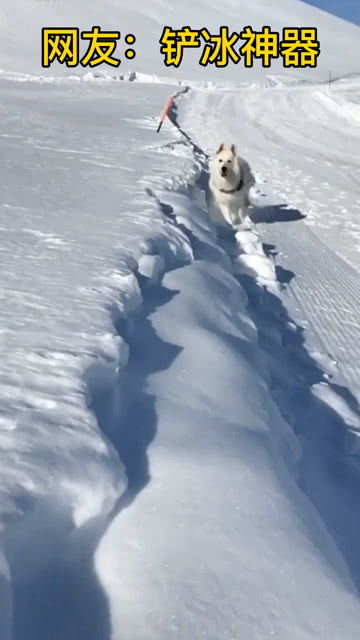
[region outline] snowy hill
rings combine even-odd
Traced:
[[[218,3],[201,0],[195,4],[189,0],[177,3],[154,0],[136,3],[130,6],[115,0],[104,0],[100,3],[79,0],[75,2],[59,1],[44,2],[37,0],[5,0],[0,8],[1,70],[40,75],[68,75],[72,72],[83,74],[81,67],[72,70],[63,68],[60,64],[53,64],[50,69],[43,70],[41,66],[41,28],[46,27],[77,27],[81,30],[91,29],[94,24],[105,30],[119,30],[122,34],[133,33],[137,39],[135,48],[136,58],[130,61],[123,56],[124,44],[118,46],[122,56],[121,73],[132,71],[171,78],[221,83],[231,81],[236,83],[251,82],[270,74],[284,74],[288,77],[300,77],[310,80],[315,78],[328,79],[330,70],[335,77],[345,73],[359,71],[358,59],[354,54],[358,46],[358,28],[297,0],[277,0],[271,3],[260,0],[242,0],[240,6],[237,0],[225,0],[219,9]],[[284,27],[317,27],[321,50],[317,69],[284,69],[281,61],[275,60],[269,70],[263,69],[260,61],[256,61],[253,69],[231,63],[220,70],[209,64],[205,70],[198,64],[199,50],[186,50],[180,68],[165,67],[163,57],[160,53],[159,39],[165,25],[180,29],[187,25],[196,30],[205,27],[212,33],[218,33],[220,25],[228,25],[230,32],[239,31],[248,25],[259,31],[265,25],[270,25],[273,30],[281,32]],[[107,66],[99,68],[103,72],[112,73],[113,69]]]
[[[356,51],[360,29],[295,0],[236,2],[175,4],[154,0],[130,6],[117,2],[8,1],[0,7],[1,176],[0,439],[0,640],[169,640],[197,639],[356,640],[360,623],[358,533],[360,401],[358,348],[360,160],[358,152],[360,89]],[[322,49],[318,68],[285,72],[280,64],[265,70],[256,62],[254,69],[199,67],[197,52],[186,51],[179,70],[164,67],[157,42],[165,25],[217,28],[224,23],[234,30],[245,26],[317,26]],[[45,26],[90,27],[95,25],[137,35],[136,58],[116,69],[99,68],[109,78],[135,70],[138,82],[105,82],[87,71],[40,67],[40,29]],[[205,204],[208,158],[221,139],[234,141],[252,165],[258,181],[253,194],[253,228],[221,238],[209,220]],[[160,110],[178,82],[174,111],[158,135],[156,131]],[[327,87],[328,73],[342,78]]]

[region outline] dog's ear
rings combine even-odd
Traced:
[[[234,156],[236,156],[236,147],[233,143],[231,146],[231,151]]]
[[[216,152],[216,154],[218,154],[222,152],[224,148],[225,144],[224,146],[224,143],[221,143],[219,147]]]

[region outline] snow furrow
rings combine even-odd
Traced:
[[[146,193],[147,184],[178,185],[192,178],[184,166],[184,158],[175,154],[170,143],[176,144],[176,131],[164,128],[165,141],[154,138],[155,120],[149,113],[155,113],[168,94],[169,87],[159,87],[157,95],[143,87],[134,88],[134,103],[143,105],[134,117],[131,97],[115,88],[109,91],[97,86],[80,89],[76,86],[66,96],[60,87],[39,85],[27,87],[25,101],[21,86],[1,80],[3,118],[0,133],[3,140],[2,242],[0,258],[3,276],[1,345],[2,349],[0,445],[2,449],[0,521],[4,558],[0,565],[0,596],[9,606],[0,608],[1,640],[29,640],[43,638],[102,639],[110,633],[108,607],[93,566],[93,554],[107,524],[107,519],[126,492],[127,478],[110,428],[122,407],[118,389],[123,368],[127,365],[132,315],[142,306],[139,276],[160,256],[168,269],[192,259],[187,237],[175,228]],[[138,156],[129,154],[126,140],[114,140],[113,130],[123,121],[145,154],[141,178],[137,174]],[[93,404],[106,397],[106,422],[99,420]],[[146,459],[146,445],[141,444],[136,462]],[[99,126],[98,113],[108,110],[104,122]],[[65,136],[63,118],[69,118]],[[33,112],[27,104],[37,104]]]
[[[298,450],[296,440],[278,412],[277,406],[286,418],[293,419],[282,396],[288,388],[273,368],[274,349],[264,339],[262,315],[272,324],[270,334],[288,338],[286,327],[294,324],[281,305],[276,283],[268,281],[275,294],[257,286],[254,276],[239,276],[251,302],[231,273],[234,251],[219,245],[204,208],[202,193],[207,177],[206,155],[187,132],[178,124],[176,109],[171,117],[188,143],[201,170],[196,186],[180,192],[156,192],[160,209],[188,233],[194,255],[194,262],[166,273],[159,289],[150,295],[152,337],[143,348],[143,361],[134,364],[141,369],[154,359],[153,342],[164,341],[178,351],[166,370],[150,370],[146,390],[157,400],[157,436],[151,447],[151,482],[131,506],[114,518],[96,553],[97,572],[109,598],[114,639],[162,637],[205,636],[214,640],[222,635],[251,634],[252,623],[247,615],[237,616],[239,593],[249,602],[254,598],[265,598],[262,612],[257,614],[258,628],[257,637],[276,634],[280,638],[336,638],[345,623],[347,636],[355,640],[356,597],[350,616],[329,620],[330,593],[335,589],[335,602],[346,600],[345,591],[355,589],[344,579],[347,572],[334,542],[327,533],[284,465],[285,460],[293,473]],[[275,523],[263,526],[257,519],[266,520],[269,514],[260,494],[271,492],[270,500],[282,523],[280,527],[281,566],[287,565],[286,573],[301,573],[304,559],[296,569],[298,554],[293,553],[295,535],[297,548],[312,539],[310,583],[302,573],[306,617],[314,622],[308,627],[304,620],[294,628],[292,589],[296,581],[278,582],[275,567],[261,568],[262,585],[256,585],[254,565],[261,561],[262,554],[252,555],[252,541],[255,536],[266,557],[274,551],[274,541],[268,542]],[[301,340],[296,346],[299,359],[291,376],[302,391],[308,391],[313,383],[324,379],[324,371],[310,358]],[[267,617],[270,585],[272,594],[276,590],[282,610],[275,624]],[[271,425],[265,441],[260,438],[252,442],[252,432],[260,430],[263,419]],[[276,499],[278,480],[290,501],[285,509]],[[226,472],[217,455],[230,447],[235,454],[234,465],[227,452]],[[290,385],[285,358],[290,351],[281,346],[279,362]],[[134,543],[138,529],[146,532],[151,544]],[[315,593],[326,593],[326,622]],[[234,500],[241,515],[240,528],[230,516]],[[293,530],[292,518],[295,512],[303,514],[305,529],[297,520]],[[252,459],[262,479],[256,488],[254,483]],[[218,536],[221,540],[221,574],[217,571]],[[202,508],[205,494],[207,519],[196,515]],[[320,567],[324,561],[332,567],[329,574]],[[161,584],[161,592],[154,592],[154,580]],[[219,514],[227,512],[225,529]],[[112,550],[115,544],[118,548],[114,565]],[[269,388],[275,381],[281,388],[273,387],[271,400]],[[183,549],[181,567],[175,560]],[[213,559],[211,566],[205,561],[210,555]],[[206,352],[206,371],[203,366],[203,356]],[[249,323],[248,312],[252,313],[253,323]],[[262,476],[264,467],[271,475]],[[322,548],[321,558],[314,550]],[[253,557],[250,565],[243,559]],[[141,614],[145,605],[146,621]],[[245,241],[241,233],[237,242]],[[262,303],[257,307],[259,292]]]
[[[355,457],[359,455],[360,408],[358,403],[359,385],[358,311],[360,299],[358,274],[305,226],[298,211],[285,207],[270,206],[265,209],[254,209],[254,219],[259,221],[258,228],[267,251],[274,257],[283,291],[272,293],[272,287],[265,286],[261,293],[251,282],[260,263],[254,255],[252,276],[241,276],[241,270],[247,275],[248,269],[240,269],[239,276],[248,293],[250,301],[249,310],[259,332],[260,345],[267,357],[272,379],[271,388],[273,397],[285,419],[293,426],[303,446],[303,459],[298,480],[300,485],[320,514],[347,562],[356,585],[360,588],[360,565],[356,548],[356,543],[360,521],[354,508],[360,485],[359,465]],[[198,111],[199,95],[195,100],[196,116],[191,118],[190,101],[187,101],[185,123],[191,123],[190,136],[194,148],[205,137],[197,133],[203,111]],[[207,111],[207,119],[214,120],[214,113]],[[260,223],[265,218],[268,224]],[[261,269],[258,275],[261,283]]]
[[[360,308],[360,283],[358,275],[351,267],[325,245],[301,222],[294,223],[276,223],[269,225],[260,225],[262,238],[269,244],[275,244],[277,253],[276,262],[296,275],[288,285],[288,303],[291,310],[296,312],[299,322],[307,322],[308,331],[315,333],[325,352],[338,363],[342,375],[354,392],[358,392],[360,375],[359,306]]]
[[[357,640],[360,623],[360,561],[358,555],[360,467],[359,354],[356,310],[360,305],[358,274],[340,259],[360,267],[358,126],[360,121],[360,79],[355,51],[360,29],[296,0],[292,0],[292,26],[317,26],[322,51],[315,68],[285,68],[280,55],[269,70],[257,59],[252,69],[240,65],[199,64],[200,48],[186,46],[180,66],[167,65],[159,39],[165,25],[206,29],[216,37],[222,24],[237,31],[248,24],[258,31],[266,23],[279,33],[288,22],[289,0],[243,0],[240,14],[237,0],[170,3],[163,0],[140,0],[136,4],[4,0],[0,9],[0,128],[1,222],[0,265],[2,276],[0,315],[0,640],[182,640],[193,639]],[[219,239],[205,206],[209,157],[221,140],[233,142],[252,165],[269,196],[256,192],[268,220],[258,220],[258,227]],[[121,66],[68,67],[53,59],[50,69],[41,67],[41,31],[45,27],[121,29],[115,52]],[[159,134],[155,133],[162,105],[175,90],[175,103]],[[134,57],[124,53],[131,32]],[[87,45],[80,33],[79,55]],[[326,86],[329,69],[336,80]],[[56,37],[57,54],[65,43]]]
[[[179,637],[185,634],[215,640],[222,635],[251,634],[252,615],[238,615],[239,597],[247,607],[257,596],[264,603],[261,613],[257,612],[258,636],[276,633],[280,639],[310,637],[318,632],[322,638],[332,637],[334,618],[330,624],[324,618],[314,595],[318,588],[324,589],[328,598],[342,599],[342,584],[351,590],[346,570],[335,546],[310,506],[296,487],[292,475],[298,459],[297,441],[278,411],[268,391],[268,366],[257,344],[257,330],[248,317],[246,294],[231,273],[231,259],[217,243],[198,188],[191,188],[186,192],[158,192],[160,207],[182,227],[187,227],[194,254],[194,262],[166,273],[159,287],[144,294],[150,309],[151,336],[143,328],[138,337],[142,359],[135,358],[133,369],[148,372],[146,392],[154,398],[157,416],[157,435],[150,448],[151,481],[132,504],[114,517],[96,552],[96,570],[109,599],[114,640]],[[303,563],[293,552],[294,539],[304,549],[313,574],[304,591],[307,615],[313,620],[310,631],[304,618],[297,629],[293,627],[293,605],[298,583],[287,578],[302,571]],[[148,368],[148,364],[158,362],[159,355],[163,367]],[[276,549],[281,549],[280,573]],[[277,610],[275,623],[268,611]],[[323,552],[319,555],[315,550],[319,543]],[[311,591],[319,579],[322,586]],[[261,564],[261,586],[257,581]],[[349,638],[354,635],[350,621]],[[259,545],[264,552],[254,554]],[[160,591],[153,589],[158,582],[161,586]],[[299,525],[303,516],[307,525]],[[352,606],[351,598],[345,606]]]

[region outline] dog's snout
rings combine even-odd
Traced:
[[[224,176],[225,176],[227,172],[227,168],[226,166],[222,166],[221,170],[221,174]]]

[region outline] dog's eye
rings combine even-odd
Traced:
[[[219,163],[222,163],[224,161],[221,159],[219,159]]]

